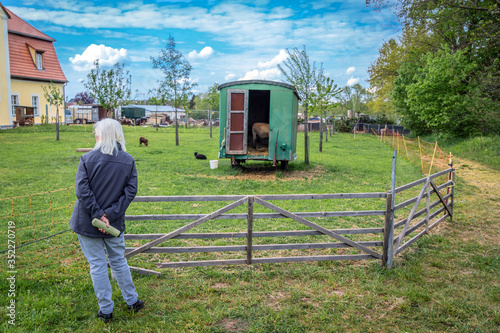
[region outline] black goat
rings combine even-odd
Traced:
[[[208,158],[206,156],[202,154],[197,154],[199,153],[195,152],[194,155],[196,158],[196,159],[200,159],[205,160]]]

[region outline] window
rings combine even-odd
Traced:
[[[37,70],[42,70],[44,69],[43,64],[43,53],[39,52],[37,52],[36,55],[36,62]]]
[[[15,106],[21,105],[20,104],[20,102],[19,95],[15,94],[17,95],[12,94],[14,95],[11,95],[12,114],[14,116],[16,115]]]
[[[31,106],[35,108],[34,113],[35,116],[40,116],[39,100],[39,96],[37,95],[32,95],[32,99]]]

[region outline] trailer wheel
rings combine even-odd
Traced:
[[[288,161],[281,161],[280,164],[280,169],[283,170],[287,170],[288,168]]]
[[[76,119],[75,122],[75,124],[81,124],[82,123],[81,119]]]

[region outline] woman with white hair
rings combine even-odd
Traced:
[[[128,310],[135,312],[143,308],[144,303],[138,298],[127,261],[124,256],[125,248],[124,236],[125,224],[125,212],[137,192],[137,173],[133,157],[126,152],[125,141],[121,125],[114,119],[104,119],[94,124],[94,133],[96,141],[94,149],[81,157],[76,174],[76,193],[77,199],[70,222],[71,229],[77,234],[83,252],[89,264],[95,294],[98,300],[99,309],[97,317],[106,322],[111,322],[114,304],[112,300],[112,290],[108,274],[107,260],[120,289],[123,297],[128,305]],[[111,225],[120,231],[120,235],[115,237],[92,225],[93,218],[101,219],[108,227]]]

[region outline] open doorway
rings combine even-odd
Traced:
[[[269,138],[259,138],[258,136],[255,147],[253,142],[252,127],[255,123],[264,123],[269,124],[270,116],[270,90],[249,90],[248,109],[248,118],[247,139],[248,155],[268,155]]]

